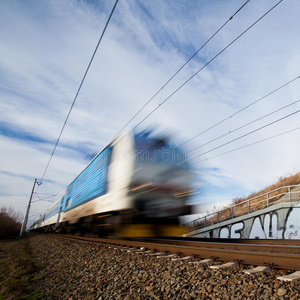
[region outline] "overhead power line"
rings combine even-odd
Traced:
[[[300,100],[297,100],[287,105],[269,113],[263,116],[245,124],[224,134],[213,139],[189,151],[191,152],[196,150],[213,142],[218,140],[218,139],[222,138],[239,130],[246,127],[247,126],[252,124],[269,116],[280,111],[297,103],[300,102]]]
[[[87,68],[83,77],[80,84],[74,99],[72,103],[64,123],[58,138],[56,142],[53,150],[50,156],[50,158],[47,164],[44,172],[42,176],[41,181],[42,181],[46,173],[51,161],[56,149],[61,137],[67,123],[72,110],[74,106],[77,99],[79,93],[86,77],[94,58],[100,44],[107,28],[119,0],[116,0],[108,19],[103,30],[96,47],[91,58]]]
[[[260,144],[258,143],[264,142],[277,137],[293,132],[300,129],[300,127],[298,127],[291,130],[286,131],[282,133],[269,137],[255,142],[248,144],[244,146],[239,147],[232,150],[227,151],[217,155],[197,161],[193,163],[192,164],[192,165],[198,163],[206,161],[214,158],[228,154],[245,148],[249,147],[253,145]]]
[[[253,27],[267,15],[280,4],[283,0],[281,0],[278,2],[264,14],[251,25],[239,35],[231,42],[219,52],[203,66],[189,78],[182,84],[173,92],[162,102],[155,108],[142,119],[134,128],[135,129],[141,124],[149,117],[159,108],[167,101],[173,96],[184,86],[200,72],[205,68],[219,56],[225,51],[232,45],[248,31]]]
[[[258,99],[246,106],[242,108],[233,114],[228,117],[225,118],[213,125],[196,135],[181,144],[181,146],[195,139],[196,138],[212,129],[226,121],[230,119],[234,116],[238,114],[252,106],[257,103],[271,95],[283,88],[287,86],[296,80],[300,78],[300,76],[297,76],[297,77],[293,79],[279,87],[270,92],[262,97]]]
[[[227,25],[227,23],[233,19],[235,15],[239,13],[250,1],[251,0],[247,0],[228,20],[205,42],[186,62],[175,72],[159,90],[146,102],[130,120],[124,125],[116,135],[115,137],[116,137],[133,121],[148,104],[162,91],[177,74],[195,57],[212,39]]]
[[[192,158],[190,159],[194,159],[204,155],[215,150],[216,150],[229,144],[236,141],[249,135],[265,128],[274,124],[300,112],[300,110],[298,110],[285,116],[269,123],[256,129],[249,132],[232,140],[218,146],[203,153]]]

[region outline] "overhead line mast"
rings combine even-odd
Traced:
[[[28,217],[30,209],[31,203],[33,196],[36,184],[40,185],[41,183],[36,180],[38,179],[35,179],[34,182],[32,190],[29,201],[27,207],[25,215],[23,221],[21,229],[19,236],[22,237],[24,235],[26,228],[28,220]]]

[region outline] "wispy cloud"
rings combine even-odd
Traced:
[[[15,0],[0,2],[0,111],[1,149],[0,206],[9,204],[12,198],[16,196],[17,208],[25,206],[32,187],[33,179],[42,175],[75,94],[112,6],[111,1],[54,1],[48,2]],[[65,130],[55,156],[47,173],[47,181],[38,190],[52,195],[62,190],[84,167],[86,154],[98,151],[107,144],[122,127],[165,83],[183,64],[244,2],[228,1],[136,1],[120,1],[90,70]],[[156,124],[170,129],[175,139],[183,142],[262,96],[299,75],[300,61],[299,57],[300,43],[298,36],[300,2],[296,0],[283,2],[267,16],[174,95],[141,125],[140,129]],[[297,150],[300,146],[299,131],[275,140],[210,160],[197,166],[203,191],[213,199],[238,196],[266,185],[285,173],[295,168],[300,162]],[[133,127],[193,74],[274,5],[273,0],[263,1],[251,1],[151,102],[131,124]],[[299,98],[299,82],[297,81],[257,105],[185,145],[189,150]],[[211,153],[212,156],[272,135],[299,126],[299,118],[295,116],[243,140]],[[199,150],[200,154],[221,143],[254,129],[254,125]],[[266,121],[270,122],[298,108],[294,108],[273,116]]]

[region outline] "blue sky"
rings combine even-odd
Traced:
[[[78,87],[113,5],[114,1],[70,1],[5,0],[0,2],[0,137],[1,141],[0,186],[0,206],[11,206],[21,213],[25,211],[34,178],[41,178]],[[120,0],[97,53],[76,103],[43,183],[35,196],[31,219],[37,216],[51,204],[52,196],[44,200],[41,194],[61,195],[66,187],[88,162],[85,158],[87,154],[96,152],[108,144],[133,115],[150,99],[202,44],[203,45],[246,1],[208,1],[178,0],[128,1]],[[140,125],[139,129],[155,126],[170,133],[173,139],[182,143],[284,84],[300,75],[300,42],[298,33],[300,4],[297,0],[285,0],[257,24],[200,72]],[[227,203],[231,198],[246,195],[271,183],[281,176],[299,170],[300,130],[247,148],[211,159],[208,158],[298,127],[300,116],[296,114],[284,120],[219,149],[205,154],[206,161],[194,164],[200,196],[193,201],[203,204],[202,212]],[[251,0],[149,104],[127,128],[132,128],[161,103],[197,71],[272,7],[277,1]],[[300,78],[282,89],[184,145],[185,149],[190,150],[288,104],[300,99]],[[299,102],[291,106],[199,149],[192,154],[200,154],[300,109]]]

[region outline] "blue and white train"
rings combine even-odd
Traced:
[[[191,169],[187,162],[185,153],[166,139],[153,137],[148,133],[135,134],[130,132],[122,135],[105,147],[74,180],[68,187],[64,196],[52,205],[44,215],[31,226],[31,230],[37,230],[67,232],[92,232],[102,236],[113,234],[120,236],[167,236],[180,235],[182,231],[179,225],[179,217],[190,213],[190,207],[187,202],[191,189]]]

